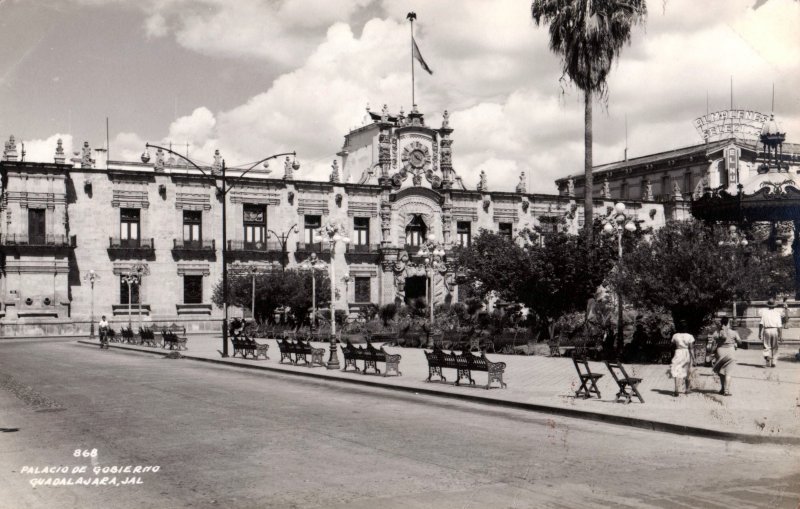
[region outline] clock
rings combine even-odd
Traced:
[[[414,149],[409,155],[409,159],[411,166],[417,169],[422,168],[425,162],[426,158],[424,152],[420,149]]]

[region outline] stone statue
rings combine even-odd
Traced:
[[[575,197],[575,190],[574,179],[570,176],[567,181],[567,195],[571,197]]]
[[[154,167],[154,171],[159,172],[163,172],[165,167],[165,160],[164,153],[161,148],[158,148],[155,155]]]
[[[85,141],[82,148],[81,157],[81,168],[92,168],[94,161],[91,157],[91,149],[88,141]]]
[[[679,185],[677,181],[673,180],[672,185],[673,195],[673,199],[677,200],[681,200],[683,199],[682,192]]]
[[[526,178],[524,170],[520,175],[519,180],[519,182],[516,187],[516,192],[519,193],[526,193]]]
[[[12,134],[6,144],[5,143],[4,159],[8,161],[16,161],[18,156],[17,151],[17,147],[15,142],[15,138]]]
[[[222,169],[222,159],[220,154],[219,149],[216,149],[214,153],[214,160],[212,166],[212,173],[215,174],[220,173]]]
[[[340,183],[338,160],[333,160],[331,173],[329,179],[331,183]]]
[[[284,163],[284,168],[285,172],[284,176],[284,180],[293,180],[293,167],[289,156],[286,156]]]
[[[60,137],[57,141],[57,145],[54,157],[55,164],[65,164],[65,153],[63,147],[63,142]]]
[[[645,201],[652,201],[654,200],[651,181],[649,179],[645,181],[644,187],[644,191],[642,196],[642,200]]]
[[[610,183],[609,182],[607,178],[604,181],[602,189],[602,197],[605,199],[611,199]]]
[[[449,127],[449,114],[448,110],[444,110],[443,114],[442,123],[442,129],[448,129]]]
[[[384,104],[382,109],[381,112],[381,122],[388,122],[388,117],[389,117],[387,104]]]
[[[481,170],[479,182],[477,188],[478,191],[482,191],[484,192],[488,191],[488,185],[485,170]]]

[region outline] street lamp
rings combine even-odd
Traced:
[[[435,272],[445,266],[444,257],[446,253],[439,243],[438,243],[434,234],[429,234],[426,241],[422,246],[418,252],[419,256],[423,257],[423,261],[428,279],[429,296],[430,322],[431,333],[433,332],[434,320],[434,284]]]
[[[297,224],[294,224],[289,230],[279,235],[273,230],[268,230],[268,235],[274,235],[280,244],[281,248],[282,255],[281,262],[282,270],[285,271],[285,268],[288,262],[287,241],[292,232],[300,233],[297,228]]]
[[[637,226],[630,214],[626,212],[626,205],[620,202],[615,204],[613,212],[604,220],[603,232],[607,234],[616,234],[618,242],[618,271],[621,270],[621,266],[623,261],[623,249],[622,240],[624,231],[632,232],[636,230]],[[618,348],[622,348],[624,345],[623,331],[624,327],[622,290],[618,289],[617,293],[618,307],[618,319],[617,334]]]
[[[352,278],[350,274],[346,273],[342,276],[342,280],[345,284],[345,304],[347,308],[348,314],[349,312],[349,282],[350,282]]]
[[[248,274],[252,277],[251,296],[251,312],[253,321],[255,322],[255,281],[256,275],[260,273],[260,269],[257,265],[253,264],[234,264],[235,270],[242,274]]]
[[[339,369],[339,362],[336,347],[335,297],[335,259],[336,247],[338,243],[348,244],[350,240],[345,234],[344,227],[337,223],[331,222],[319,230],[320,233],[314,236],[313,241],[318,242],[326,241],[330,245],[331,261],[329,265],[329,276],[331,291],[330,311],[331,317],[330,352],[330,356],[326,367],[329,369]]]
[[[211,180],[222,202],[222,259],[223,301],[224,315],[222,329],[223,348],[221,353],[222,357],[228,357],[228,300],[229,296],[227,264],[227,212],[226,205],[228,192],[236,186],[235,182],[228,187],[227,166],[222,158],[220,169],[220,175],[209,174],[200,166],[193,161],[177,152],[167,148],[152,144],[146,143],[146,149],[140,158],[144,164],[150,160],[149,148],[165,151],[185,161],[201,173],[206,179]],[[296,158],[296,151],[275,154],[260,160],[243,170],[236,178],[240,179],[257,166],[263,163],[265,170],[269,167],[268,160],[287,155],[287,163],[289,154]],[[294,170],[300,169],[296,160],[291,164]]]
[[[90,329],[90,338],[94,338],[95,333],[94,324],[95,319],[94,306],[94,285],[97,280],[101,279],[98,273],[94,270],[89,270],[84,276],[84,280],[89,282],[91,287],[91,306]]]
[[[312,310],[311,327],[312,331],[316,331],[316,286],[315,282],[316,268],[325,266],[325,262],[317,257],[316,253],[312,252],[308,259],[301,263],[299,266],[304,269],[310,269],[312,273]]]

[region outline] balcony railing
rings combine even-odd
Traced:
[[[258,241],[256,242],[240,240],[228,240],[228,251],[244,251],[267,252],[280,252],[282,251],[280,243],[276,241]]]
[[[376,244],[348,244],[347,246],[346,253],[378,254],[380,245]]]
[[[297,242],[296,247],[296,251],[302,253],[312,253],[310,252],[319,253],[325,253],[329,252],[329,248],[327,247],[327,243],[311,243]]]
[[[199,251],[215,251],[215,239],[193,240],[177,239],[173,239],[173,249],[176,250]]]
[[[109,249],[131,249],[154,250],[154,242],[152,238],[148,239],[123,239],[116,237],[109,237]]]
[[[7,234],[0,237],[0,245],[9,246],[51,247],[75,247],[75,237],[70,237],[66,235],[56,234],[35,235],[21,234]]]

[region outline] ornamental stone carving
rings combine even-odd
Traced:
[[[480,175],[479,182],[477,186],[477,190],[479,191],[486,192],[488,191],[488,184],[486,175],[485,170],[481,170]]]
[[[54,162],[57,164],[64,164],[66,159],[65,154],[63,147],[63,142],[60,137],[57,141],[57,145],[56,150],[54,156]]]
[[[526,176],[524,170],[520,175],[518,184],[517,184],[516,188],[516,192],[519,193],[526,193]]]
[[[88,141],[85,141],[82,148],[81,157],[81,168],[92,168],[95,161],[91,157],[91,149]]]
[[[331,183],[340,183],[339,169],[338,162],[337,160],[333,160],[331,168],[331,173],[329,179]]]

